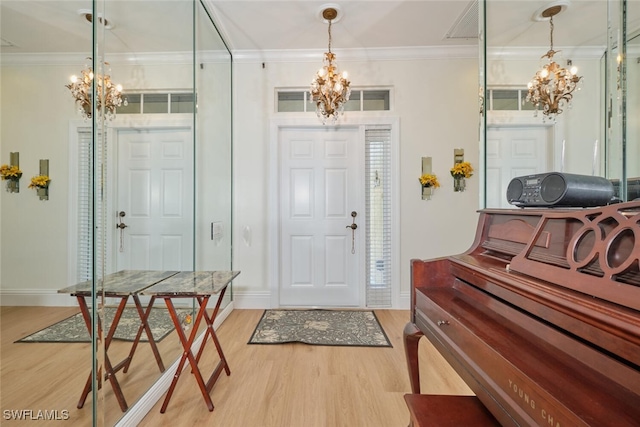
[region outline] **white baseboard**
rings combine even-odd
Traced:
[[[68,294],[61,294],[54,290],[36,289],[2,289],[0,292],[0,306],[51,306],[58,307],[77,306],[77,301],[75,297],[72,297]]]
[[[234,290],[233,295],[233,299],[235,308],[240,309],[264,309],[271,308],[271,294],[269,291],[255,292],[239,292]]]
[[[172,365],[166,369],[164,373],[136,403],[132,405],[129,409],[116,424],[116,427],[123,426],[121,427],[137,426],[147,414],[151,411],[154,406],[164,395],[168,389],[173,379],[176,370],[180,359],[176,359]],[[218,328],[234,309],[234,302],[231,302],[219,313],[214,323],[214,331]],[[192,346],[192,351],[196,351],[199,347],[204,337],[204,333],[197,337]],[[189,363],[185,363],[183,370],[189,368]]]

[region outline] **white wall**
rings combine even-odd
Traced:
[[[20,167],[23,172],[19,194],[4,192],[5,181],[1,183],[0,197],[2,201],[1,222],[1,235],[2,257],[0,261],[0,285],[2,292],[2,305],[13,295],[33,295],[32,304],[43,302],[44,294],[49,293],[55,295],[56,290],[67,285],[67,219],[68,215],[67,190],[69,185],[68,176],[68,136],[69,120],[75,117],[75,108],[65,84],[73,73],[65,66],[30,66],[2,67],[1,80],[2,91],[1,102],[2,120],[0,144],[0,163],[9,164],[9,153],[18,151],[20,155]],[[51,181],[48,201],[40,201],[34,189],[27,189],[31,177],[39,174],[39,159],[49,159],[49,173]],[[76,303],[67,296],[70,305]],[[53,86],[52,81],[60,82]]]
[[[468,191],[455,194],[449,170],[453,164],[453,148],[465,148],[465,159],[478,165],[478,110],[477,59],[428,59],[409,61],[339,61],[339,70],[348,70],[353,87],[390,86],[393,94],[392,109],[388,114],[399,118],[400,128],[400,169],[400,218],[400,254],[401,282],[397,284],[408,308],[409,284],[409,261],[413,258],[430,258],[462,252],[471,245],[476,227],[478,200],[478,178],[468,179]],[[267,301],[273,284],[269,282],[269,241],[274,224],[268,224],[269,155],[270,118],[283,116],[274,114],[275,87],[307,87],[322,60],[319,56],[318,62],[266,62],[242,62],[234,64],[234,210],[234,269],[243,271],[234,282],[236,307],[251,306]],[[430,201],[421,200],[421,189],[418,179],[421,173],[421,159],[425,155],[433,158],[433,169],[442,184]],[[252,231],[252,245],[246,245],[241,237],[246,226]]]

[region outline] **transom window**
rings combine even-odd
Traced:
[[[124,92],[123,97],[127,100],[127,105],[122,105],[116,109],[116,114],[167,114],[194,113],[194,92],[167,92],[161,93],[157,92],[139,93],[132,93]]]
[[[535,106],[530,102],[525,101],[528,92],[528,88],[503,88],[495,87],[493,88],[488,88],[487,95],[487,106],[489,111],[528,111],[535,110]]]
[[[390,111],[390,89],[352,89],[350,97],[344,107],[344,111]],[[277,93],[276,112],[315,112],[315,106],[310,102],[310,94],[308,90],[290,89],[277,89]]]

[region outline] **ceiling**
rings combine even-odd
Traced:
[[[364,1],[336,1],[332,4],[339,9],[339,16],[332,26],[333,50],[399,49],[424,47],[475,46],[478,39],[468,36],[475,34],[477,5],[474,0],[368,0]],[[204,0],[232,52],[250,52],[326,50],[328,40],[327,25],[320,16],[326,2],[301,0],[289,1],[255,0]],[[62,53],[91,51],[91,26],[78,11],[91,9],[91,0],[1,0],[0,5],[0,34],[2,38],[2,53]],[[113,53],[189,51],[192,45],[190,0],[106,0],[104,15],[113,28],[106,32],[106,50]],[[549,46],[549,25],[545,22],[536,22],[533,18],[535,13],[549,5],[550,1],[526,0],[513,1],[491,0],[487,6],[490,16],[487,28],[488,44],[504,46]],[[600,46],[606,45],[606,0],[558,0],[569,5],[567,10],[555,17],[555,45]],[[635,17],[640,16],[640,0],[630,0]],[[632,28],[640,28],[640,19],[632,18]],[[463,20],[466,12],[470,12],[471,19]]]

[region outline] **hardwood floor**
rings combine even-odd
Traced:
[[[249,427],[340,426],[405,427],[410,417],[402,396],[410,390],[402,340],[402,330],[409,317],[408,310],[375,310],[394,348],[331,347],[296,344],[272,345],[251,345],[247,343],[264,310],[234,310],[217,331],[231,370],[229,378],[223,373],[210,393],[215,407],[213,412],[208,411],[194,378],[185,370],[180,379],[165,414],[159,413],[163,397],[142,421],[140,426],[187,426],[203,424],[230,427],[238,426]],[[89,368],[89,346],[80,350],[77,344],[16,344],[12,342],[35,330],[29,316],[34,316],[45,326],[76,312],[73,308],[48,308],[2,307],[1,312],[0,409],[69,410],[69,418],[63,425],[90,425],[91,409],[90,397],[82,410],[75,407]],[[426,341],[421,340],[421,369],[423,393],[458,394],[471,394],[468,388]],[[158,376],[151,352],[143,354],[146,346],[142,346],[133,361],[147,360],[146,368],[139,365],[127,373],[118,373],[125,396],[131,396],[139,385],[134,376]],[[108,385],[105,390],[105,425],[113,425],[121,414],[111,390]],[[211,346],[199,364],[206,381],[217,359]],[[29,422],[7,421],[3,418],[0,425],[33,425]],[[179,343],[175,336],[169,336],[161,344]]]

